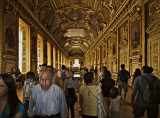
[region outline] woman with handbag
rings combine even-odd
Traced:
[[[69,72],[69,78],[65,80],[65,85],[64,83],[65,87],[65,90],[66,100],[68,108],[68,111],[70,108],[71,112],[71,118],[74,118],[75,117],[74,112],[74,106],[77,101],[77,97],[75,91],[76,87],[77,89],[78,84],[77,80],[74,79],[73,76],[74,73],[72,72],[73,71]]]
[[[108,114],[110,114],[104,99],[103,98],[103,97],[100,86],[97,86],[93,84],[93,73],[91,72],[89,72],[84,74],[84,79],[85,85],[80,87],[79,92],[79,100],[82,113],[82,118],[106,118],[104,117],[100,117],[98,113],[99,103],[99,99],[101,102],[101,104],[105,106],[105,110],[106,110]]]

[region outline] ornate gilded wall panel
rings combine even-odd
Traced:
[[[31,28],[31,54],[32,58],[37,58],[37,31],[33,28]]]
[[[116,56],[117,52],[117,42],[116,37],[113,37],[112,52],[113,56]]]
[[[153,67],[154,70],[153,73],[160,78],[160,19],[159,21],[160,15],[160,1],[152,0],[150,0],[146,5],[146,15],[147,27],[146,32],[148,33],[147,38],[148,38],[147,47],[148,51],[147,49],[147,64]]]
[[[148,66],[149,64],[152,68],[153,66],[154,71],[153,72],[156,76],[160,77],[160,45],[159,47],[160,41],[160,35],[156,36],[158,37],[153,37],[148,39],[148,50],[149,48],[147,55],[148,53],[147,57],[148,55]]]
[[[30,65],[31,71],[32,71],[36,73],[37,73],[37,33],[36,29],[32,27],[31,30],[31,67]]]
[[[111,64],[112,58],[112,40],[110,36],[107,40],[107,57],[108,55],[107,60],[108,58],[107,63],[108,63],[107,66],[108,64],[107,69],[110,71],[112,71],[112,62]]]
[[[12,12],[8,12],[4,14],[4,40],[5,38],[4,45],[4,53],[10,55],[17,56],[18,52],[18,19],[15,15],[14,11]]]
[[[3,52],[4,56],[3,54],[3,61],[2,59],[3,67],[3,72],[11,72],[11,68],[13,67],[18,68],[18,19],[17,14],[13,7],[13,6],[9,5],[11,4],[6,3],[4,7],[4,37]]]
[[[112,75],[112,78],[116,80],[117,74],[117,40],[116,31],[112,36],[112,67],[111,65],[112,69],[111,71]]]
[[[155,69],[153,70],[157,72],[159,68],[159,56],[152,56],[152,67]]]
[[[17,68],[17,60],[15,59],[16,60],[12,59],[8,58],[10,59],[7,59],[3,60],[4,66],[5,64],[3,72],[6,73],[11,72],[11,71],[13,67],[16,68]]]
[[[118,39],[119,45],[118,43],[119,47],[118,50],[119,48],[119,70],[121,67],[120,68],[121,64],[125,64],[125,67],[128,71],[129,69],[129,59],[128,55],[129,57],[128,50],[128,38],[129,32],[128,25],[128,21],[127,21],[121,25],[118,29]]]
[[[125,69],[129,70],[129,65],[128,52],[128,48],[125,49],[121,50],[120,49],[120,54],[119,61],[120,59],[119,64],[119,66],[121,66],[121,64],[125,64]],[[120,67],[119,67],[119,68],[120,68]]]
[[[141,64],[139,64],[139,59],[137,58],[132,58],[130,61],[130,69],[131,79],[129,79],[129,82],[130,86],[133,79],[133,75],[135,71],[137,68],[141,69]]]
[[[0,35],[0,73],[4,72],[3,71],[3,60],[2,62],[3,56],[3,43],[4,39],[3,41],[4,36],[3,38],[4,34],[3,36],[3,29],[4,31],[3,26],[3,22],[4,18],[3,11],[3,1],[1,0],[0,3],[0,28],[1,26]]]
[[[120,48],[123,49],[125,48],[123,47],[128,47],[128,30],[129,32],[128,27],[128,22],[126,22],[119,28],[118,32],[119,30],[119,40]]]
[[[153,73],[158,76],[160,77],[160,48],[159,43],[160,45],[160,39],[155,40],[157,41],[152,41],[151,44],[151,65],[154,69],[154,72]]]
[[[141,44],[141,18],[139,14],[135,14],[130,20],[130,39],[129,37],[130,41],[130,48],[131,52],[130,50],[130,56],[135,56],[140,54]]]
[[[151,0],[146,4],[147,10],[146,9],[147,15],[147,20],[146,18],[147,22],[147,27],[151,24],[156,20],[158,20],[160,17],[160,1],[155,0]]]
[[[153,43],[152,46],[152,53],[159,53],[159,42],[155,42],[157,43]]]

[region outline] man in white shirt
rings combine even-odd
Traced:
[[[40,79],[39,77],[40,84],[36,85],[32,90],[32,94],[29,101],[29,108],[28,115],[29,117],[38,118],[67,118],[68,116],[68,111],[65,97],[64,93],[61,88],[54,84],[52,84],[53,72],[53,71],[49,69],[44,69],[40,74]]]

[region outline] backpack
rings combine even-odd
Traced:
[[[126,70],[122,70],[120,76],[121,83],[122,82],[127,82],[128,80],[128,76],[127,78],[128,75]]]
[[[155,81],[159,79],[154,76],[153,75],[153,80],[151,83],[148,78],[143,75],[142,74],[142,78],[144,78],[146,80],[147,84],[147,85],[144,91],[143,96],[144,102],[152,104],[160,104],[160,93],[159,95],[160,89],[160,84],[157,82]]]
[[[61,79],[64,81],[66,78],[65,70],[63,73],[61,70]]]

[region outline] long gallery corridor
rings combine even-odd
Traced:
[[[148,91],[145,92],[147,87],[153,85],[153,91],[155,98],[159,98],[156,102],[160,99],[158,92],[160,91],[160,8],[160,0],[0,0],[0,74],[6,73],[13,76],[15,83],[16,83],[18,95],[22,102],[23,96],[23,91],[19,84],[24,84],[27,77],[27,73],[31,72],[32,77],[37,79],[35,86],[38,80],[40,73],[47,68],[57,73],[54,80],[59,82],[58,84],[64,89],[64,83],[62,83],[66,78],[73,82],[68,73],[72,72],[77,73],[73,76],[78,80],[78,86],[76,93],[79,97],[79,89],[84,83],[82,77],[83,73],[92,72],[97,76],[95,83],[99,84],[103,90],[103,96],[106,102],[109,102],[110,94],[109,95],[110,90],[104,90],[104,88],[113,85],[113,79],[117,85],[121,85],[127,92],[127,87],[129,87],[129,91],[127,95],[126,101],[131,103],[131,95],[132,97],[132,106],[136,103],[142,107],[140,110],[150,107],[151,115],[158,115],[158,102],[152,109],[150,105],[146,107],[146,103],[142,99],[147,99],[148,97],[140,97],[140,92],[145,96]],[[120,105],[121,118],[133,118],[132,107],[125,105],[123,100]],[[50,99],[51,104],[45,103],[40,108],[48,105],[53,108],[54,113],[49,110],[45,114],[38,113],[38,115],[51,116],[59,115],[59,109],[55,107],[55,106],[54,95]],[[52,81],[46,77],[47,81],[42,78],[40,87],[48,91]],[[32,86],[29,90],[29,95],[26,91],[26,103],[25,109],[29,103],[30,93],[33,86],[32,79],[26,81],[29,86]],[[6,111],[7,102],[0,97],[0,103],[5,102],[0,108],[0,118],[2,113]],[[82,117],[79,114],[80,106],[77,100],[75,107],[76,118]],[[0,77],[0,96],[4,91],[5,87],[4,82]],[[111,79],[110,84],[105,80],[100,84],[98,80],[102,79],[104,76]],[[115,115],[119,115],[119,107],[116,103],[113,111]],[[73,89],[77,84],[75,82],[72,86],[67,87]],[[96,116],[96,112],[92,111],[91,116]],[[48,86],[42,83],[48,81]],[[85,114],[86,116],[88,111],[84,109]],[[120,96],[115,100],[120,101]],[[97,108],[94,103],[95,110],[97,111]],[[146,111],[144,118],[147,118]],[[41,86],[49,87],[45,89]],[[40,96],[45,98],[45,94]],[[144,112],[134,112],[138,114]],[[57,93],[58,94],[62,94],[62,91]],[[42,111],[37,108],[37,111]],[[154,83],[149,84],[151,81]],[[21,104],[23,109],[23,104]],[[40,116],[35,116],[36,118]]]

